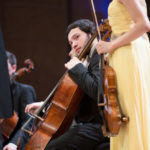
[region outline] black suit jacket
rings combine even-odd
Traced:
[[[75,117],[77,122],[80,123],[102,123],[102,119],[99,113],[98,107],[97,104],[98,88],[98,84],[100,87],[99,92],[101,98],[102,96],[102,78],[103,74],[102,70],[99,70],[99,60],[101,59],[96,50],[95,50],[90,60],[90,63],[87,69],[84,65],[80,63],[78,64],[70,70],[69,69],[69,74],[70,76],[78,85],[84,92],[85,94],[83,99],[82,100],[78,110],[77,111],[76,117]]]
[[[13,97],[14,110],[15,110],[17,114],[19,119],[18,122],[17,126],[11,136],[8,142],[11,143],[13,143],[17,145],[18,137],[21,136],[20,146],[23,147],[26,143],[28,139],[28,134],[21,130],[22,125],[29,119],[29,116],[24,112],[27,104],[35,102],[36,98],[36,95],[33,87],[29,85],[25,84],[17,83],[19,82],[14,81],[12,85],[11,86]],[[31,128],[32,124],[30,124],[32,123],[28,124],[27,129]]]

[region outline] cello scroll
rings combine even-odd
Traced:
[[[34,64],[32,60],[31,59],[27,59],[24,61],[25,67],[23,67],[17,70],[17,72],[15,72],[14,76],[13,74],[13,78],[15,78],[20,79],[18,78],[22,77],[22,75],[26,74],[24,73],[29,73],[34,70]]]

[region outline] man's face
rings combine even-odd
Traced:
[[[77,27],[78,28],[75,28],[71,30],[70,31],[68,35],[68,40],[71,47],[71,50],[69,54],[70,57],[77,56],[79,55],[88,41],[91,37],[91,34],[88,34],[81,30]]]
[[[12,74],[16,72],[16,65],[11,65],[10,60],[9,62],[9,58],[7,61],[8,67],[8,72],[11,79],[12,75]]]

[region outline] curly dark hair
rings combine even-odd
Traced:
[[[88,19],[82,19],[75,21],[67,27],[66,34],[66,38],[68,50],[70,51],[71,48],[68,41],[68,35],[71,30],[75,28],[78,28],[82,31],[88,34],[89,34],[93,35],[95,31],[95,26],[94,22],[93,22]]]
[[[88,34],[92,34],[93,35],[95,31],[95,26],[93,22],[87,19],[81,19],[79,20],[78,20],[69,25],[66,31],[66,36],[68,36],[69,32],[73,29],[78,27],[78,28]]]

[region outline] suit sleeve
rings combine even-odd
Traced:
[[[68,72],[70,76],[78,85],[86,94],[92,98],[92,99],[97,100],[98,93],[98,86],[100,86],[100,95],[102,91],[102,70],[99,69],[99,60],[100,58],[96,51],[94,51],[93,56],[91,58],[90,63],[87,69],[81,62],[74,67],[68,71]]]
[[[21,129],[22,125],[29,119],[29,116],[24,112],[26,105],[31,103],[35,102],[36,97],[35,92],[32,86],[26,85],[25,84],[20,95],[19,104],[19,110],[18,115],[19,119],[18,124],[10,141],[8,142],[11,143],[15,143],[13,144],[17,145],[17,143],[19,136],[25,135],[21,132],[23,132]],[[30,128],[32,124],[28,124],[27,128],[29,129]]]

